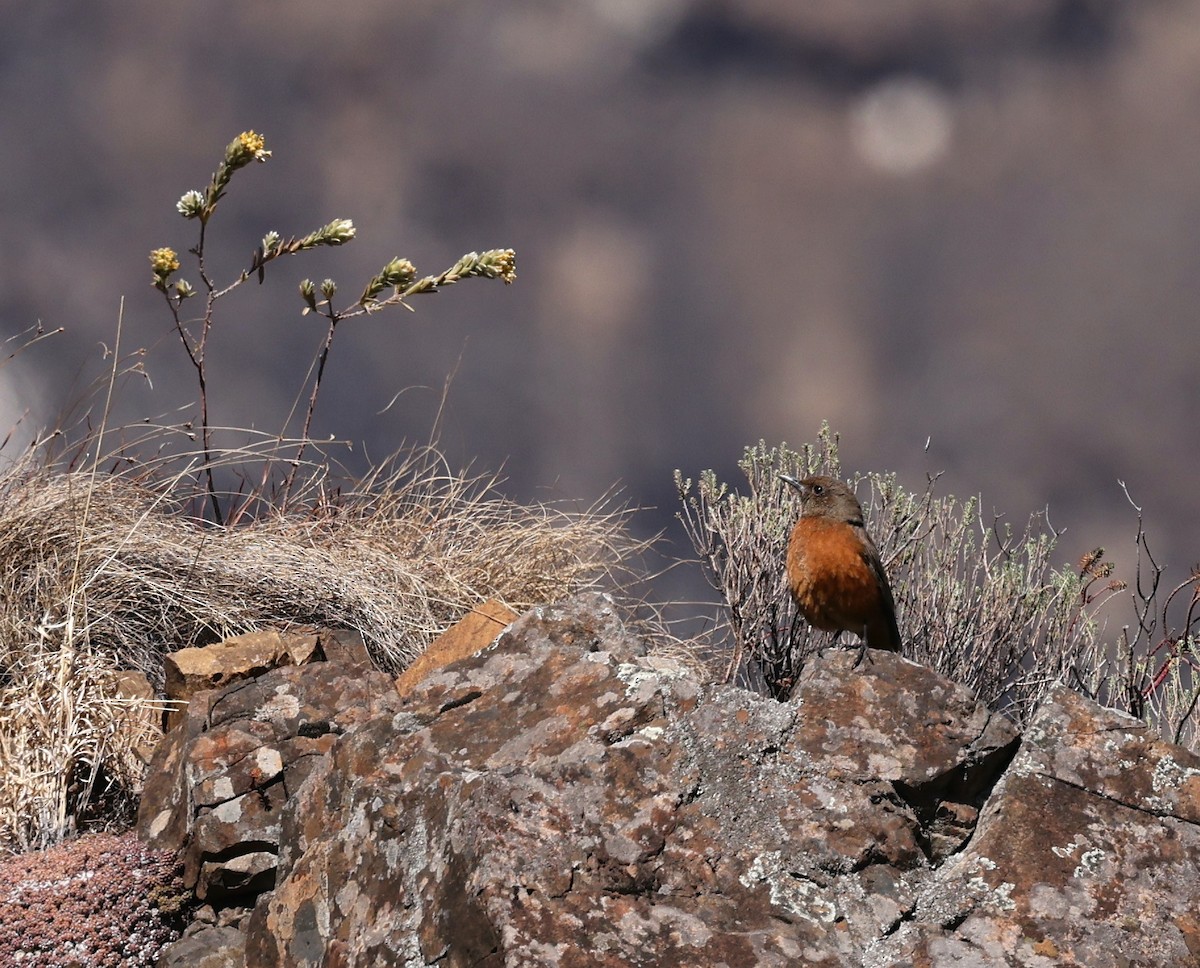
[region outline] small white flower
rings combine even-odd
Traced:
[[[204,196],[200,191],[192,190],[185,193],[177,203],[176,207],[180,214],[189,219],[198,217],[202,213],[204,204]]]

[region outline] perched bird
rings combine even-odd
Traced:
[[[862,636],[865,647],[898,652],[901,646],[893,596],[879,552],[866,530],[861,505],[847,485],[831,477],[815,476],[801,480],[781,474],[782,479],[800,492],[801,515],[792,532],[787,549],[786,570],[789,587],[800,612],[811,626],[827,632],[851,631]]]

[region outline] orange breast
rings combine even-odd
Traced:
[[[802,614],[811,625],[825,631],[850,631],[861,633],[864,627],[878,621],[883,605],[881,590],[875,574],[863,557],[864,545],[852,527],[844,523],[814,518],[801,518],[792,532],[787,551],[787,576],[791,591]]]

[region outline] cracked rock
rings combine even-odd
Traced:
[[[483,650],[436,667],[398,695],[387,677],[328,668],[283,669],[209,695],[165,746],[141,827],[161,844],[183,843],[198,894],[254,907],[248,918],[232,921],[243,936],[246,966],[495,966],[758,965],[910,966],[1189,966],[1200,960],[1200,924],[1194,911],[1200,858],[1200,759],[1155,738],[1142,725],[1059,688],[1052,693],[1023,738],[961,688],[926,668],[885,652],[856,667],[854,654],[834,651],[809,663],[788,703],[698,681],[683,663],[648,653],[605,596],[592,594],[528,612]]]
[[[937,870],[918,903],[915,922],[873,951],[867,965],[994,966],[1081,965],[1090,968],[1154,968],[1200,964],[1200,770],[1200,758],[1159,739],[1140,721],[1094,704],[1061,685],[1050,694],[1024,735],[1022,747],[984,808],[970,846]]]
[[[589,596],[519,618],[491,648],[438,670],[405,695],[400,714],[381,715],[347,732],[283,811],[279,883],[250,917],[247,965],[721,965],[858,964],[866,947],[910,918],[931,865],[931,826],[944,802],[956,818],[977,808],[1011,752],[1016,735],[966,694],[928,670],[883,653],[862,670],[852,671],[853,655],[834,653],[814,664],[792,703],[781,704],[734,687],[703,688],[682,665],[645,652],[601,596]]]
[[[328,662],[278,668],[220,690],[193,695],[181,722],[160,744],[150,768],[139,809],[138,832],[151,847],[182,851],[185,883],[200,900],[219,906],[250,904],[274,883],[282,807],[332,745],[339,734],[358,721],[368,719],[395,701],[391,678],[381,672]]]

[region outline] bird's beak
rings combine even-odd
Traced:
[[[804,485],[796,478],[788,474],[780,473],[778,478],[790,485],[802,494],[804,493]]]

